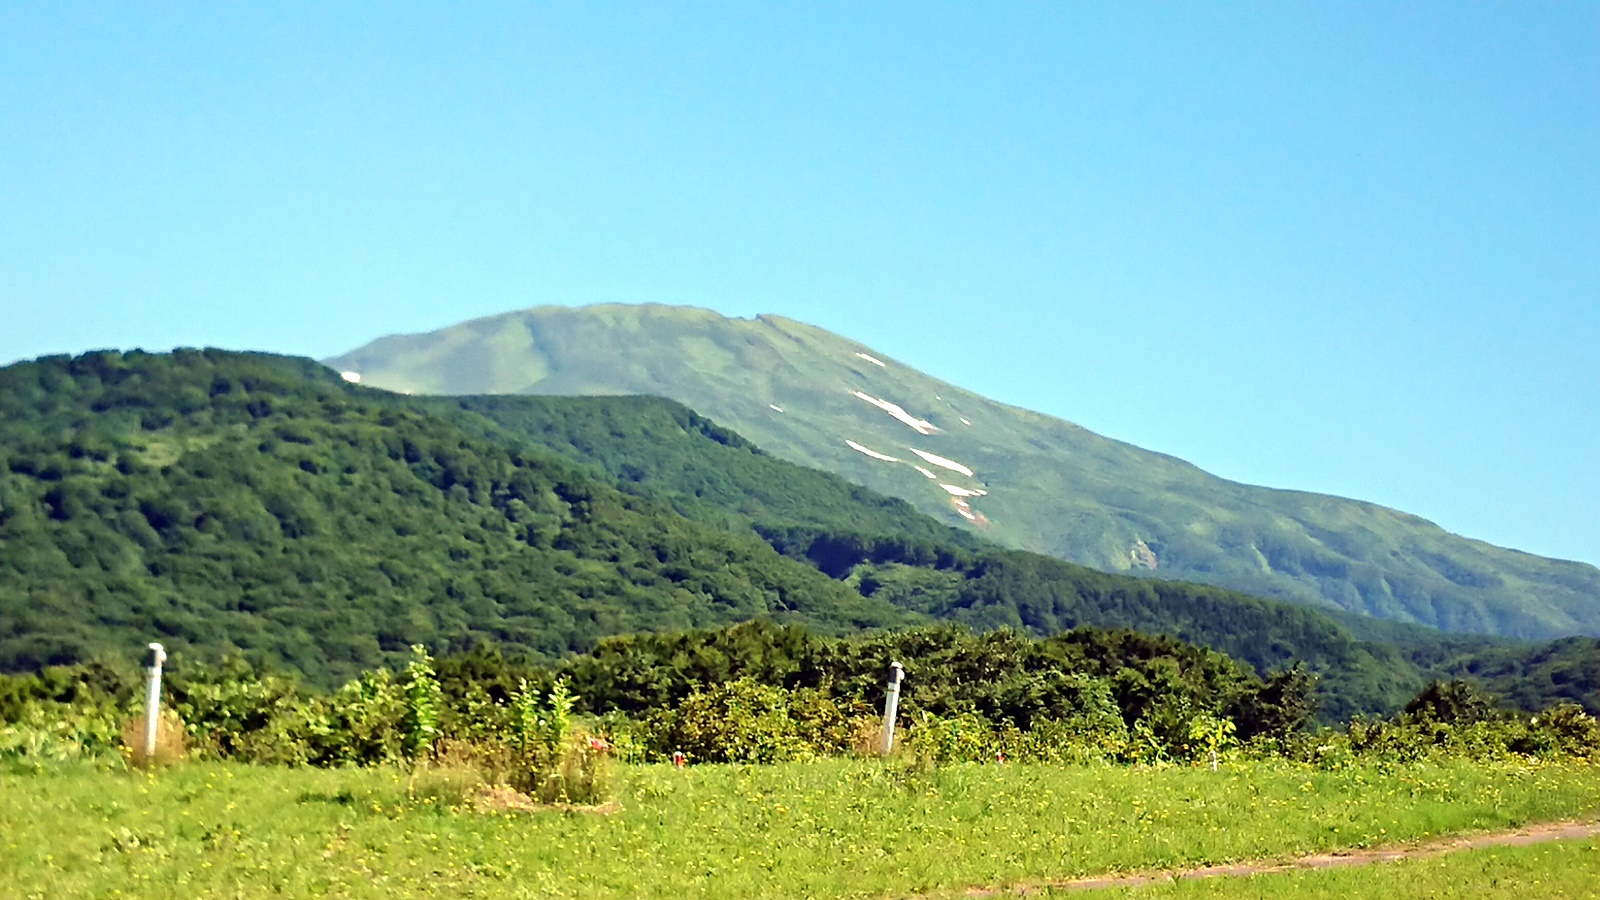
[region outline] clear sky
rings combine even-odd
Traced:
[[[1233,480],[1354,496],[1421,514],[1457,532],[1534,552],[1600,563],[1600,3],[1102,3],[340,4],[0,3],[0,362],[100,347],[204,345],[329,356],[378,337],[544,303],[648,301],[702,305],[733,315],[773,312],[822,325],[969,389],[1189,460]]]

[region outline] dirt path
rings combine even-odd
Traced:
[[[1047,888],[1059,891],[1087,891],[1117,887],[1131,887],[1182,880],[1243,876],[1308,869],[1321,869],[1368,865],[1379,862],[1434,857],[1453,852],[1499,846],[1522,846],[1552,841],[1600,836],[1600,821],[1544,823],[1514,830],[1437,839],[1425,842],[1370,849],[1356,849],[1284,859],[1268,860],[1121,875],[1106,875],[1019,883],[1003,888],[976,888],[964,892],[967,897],[1026,896]]]

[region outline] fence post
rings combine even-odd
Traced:
[[[891,753],[893,748],[895,724],[899,700],[901,682],[904,676],[902,664],[896,661],[891,663],[889,680],[887,686],[883,732],[883,741],[882,754],[886,756]]]
[[[147,703],[144,742],[144,756],[147,762],[154,760],[159,724],[159,710],[161,687],[162,667],[166,659],[166,653],[161,643],[150,643],[148,647],[150,651],[147,669]]]

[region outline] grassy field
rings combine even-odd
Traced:
[[[172,896],[884,897],[1116,871],[1159,869],[1368,846],[1600,812],[1600,770],[1588,767],[1415,766],[1322,772],[1282,763],[1248,763],[1216,773],[1194,768],[959,766],[922,772],[876,761],[832,760],[765,767],[641,767],[624,770],[621,811],[607,815],[570,811],[479,814],[413,796],[406,773],[394,770],[296,770],[195,762],[152,774],[70,767],[46,774],[0,776],[0,894],[19,897]],[[1447,884],[1513,885],[1521,896],[1552,895],[1532,882],[1559,878],[1586,891],[1600,870],[1593,840],[1335,871],[1292,873],[1221,882],[1152,886],[1139,896],[1419,896]]]
[[[1166,900],[1170,898],[1225,898],[1266,897],[1287,900],[1342,900],[1365,897],[1404,898],[1570,898],[1600,898],[1600,839],[1551,842],[1534,846],[1497,848],[1466,851],[1442,857],[1379,863],[1358,868],[1274,873],[1238,878],[1170,882],[1134,888],[1122,888],[1089,894],[1079,891],[1044,891],[1040,896],[1057,897],[1138,898],[1142,900]]]

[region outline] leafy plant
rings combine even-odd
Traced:
[[[406,668],[404,688],[406,702],[403,751],[408,759],[417,759],[430,750],[439,736],[439,725],[442,709],[442,691],[429,654],[421,644],[413,644],[412,659]]]

